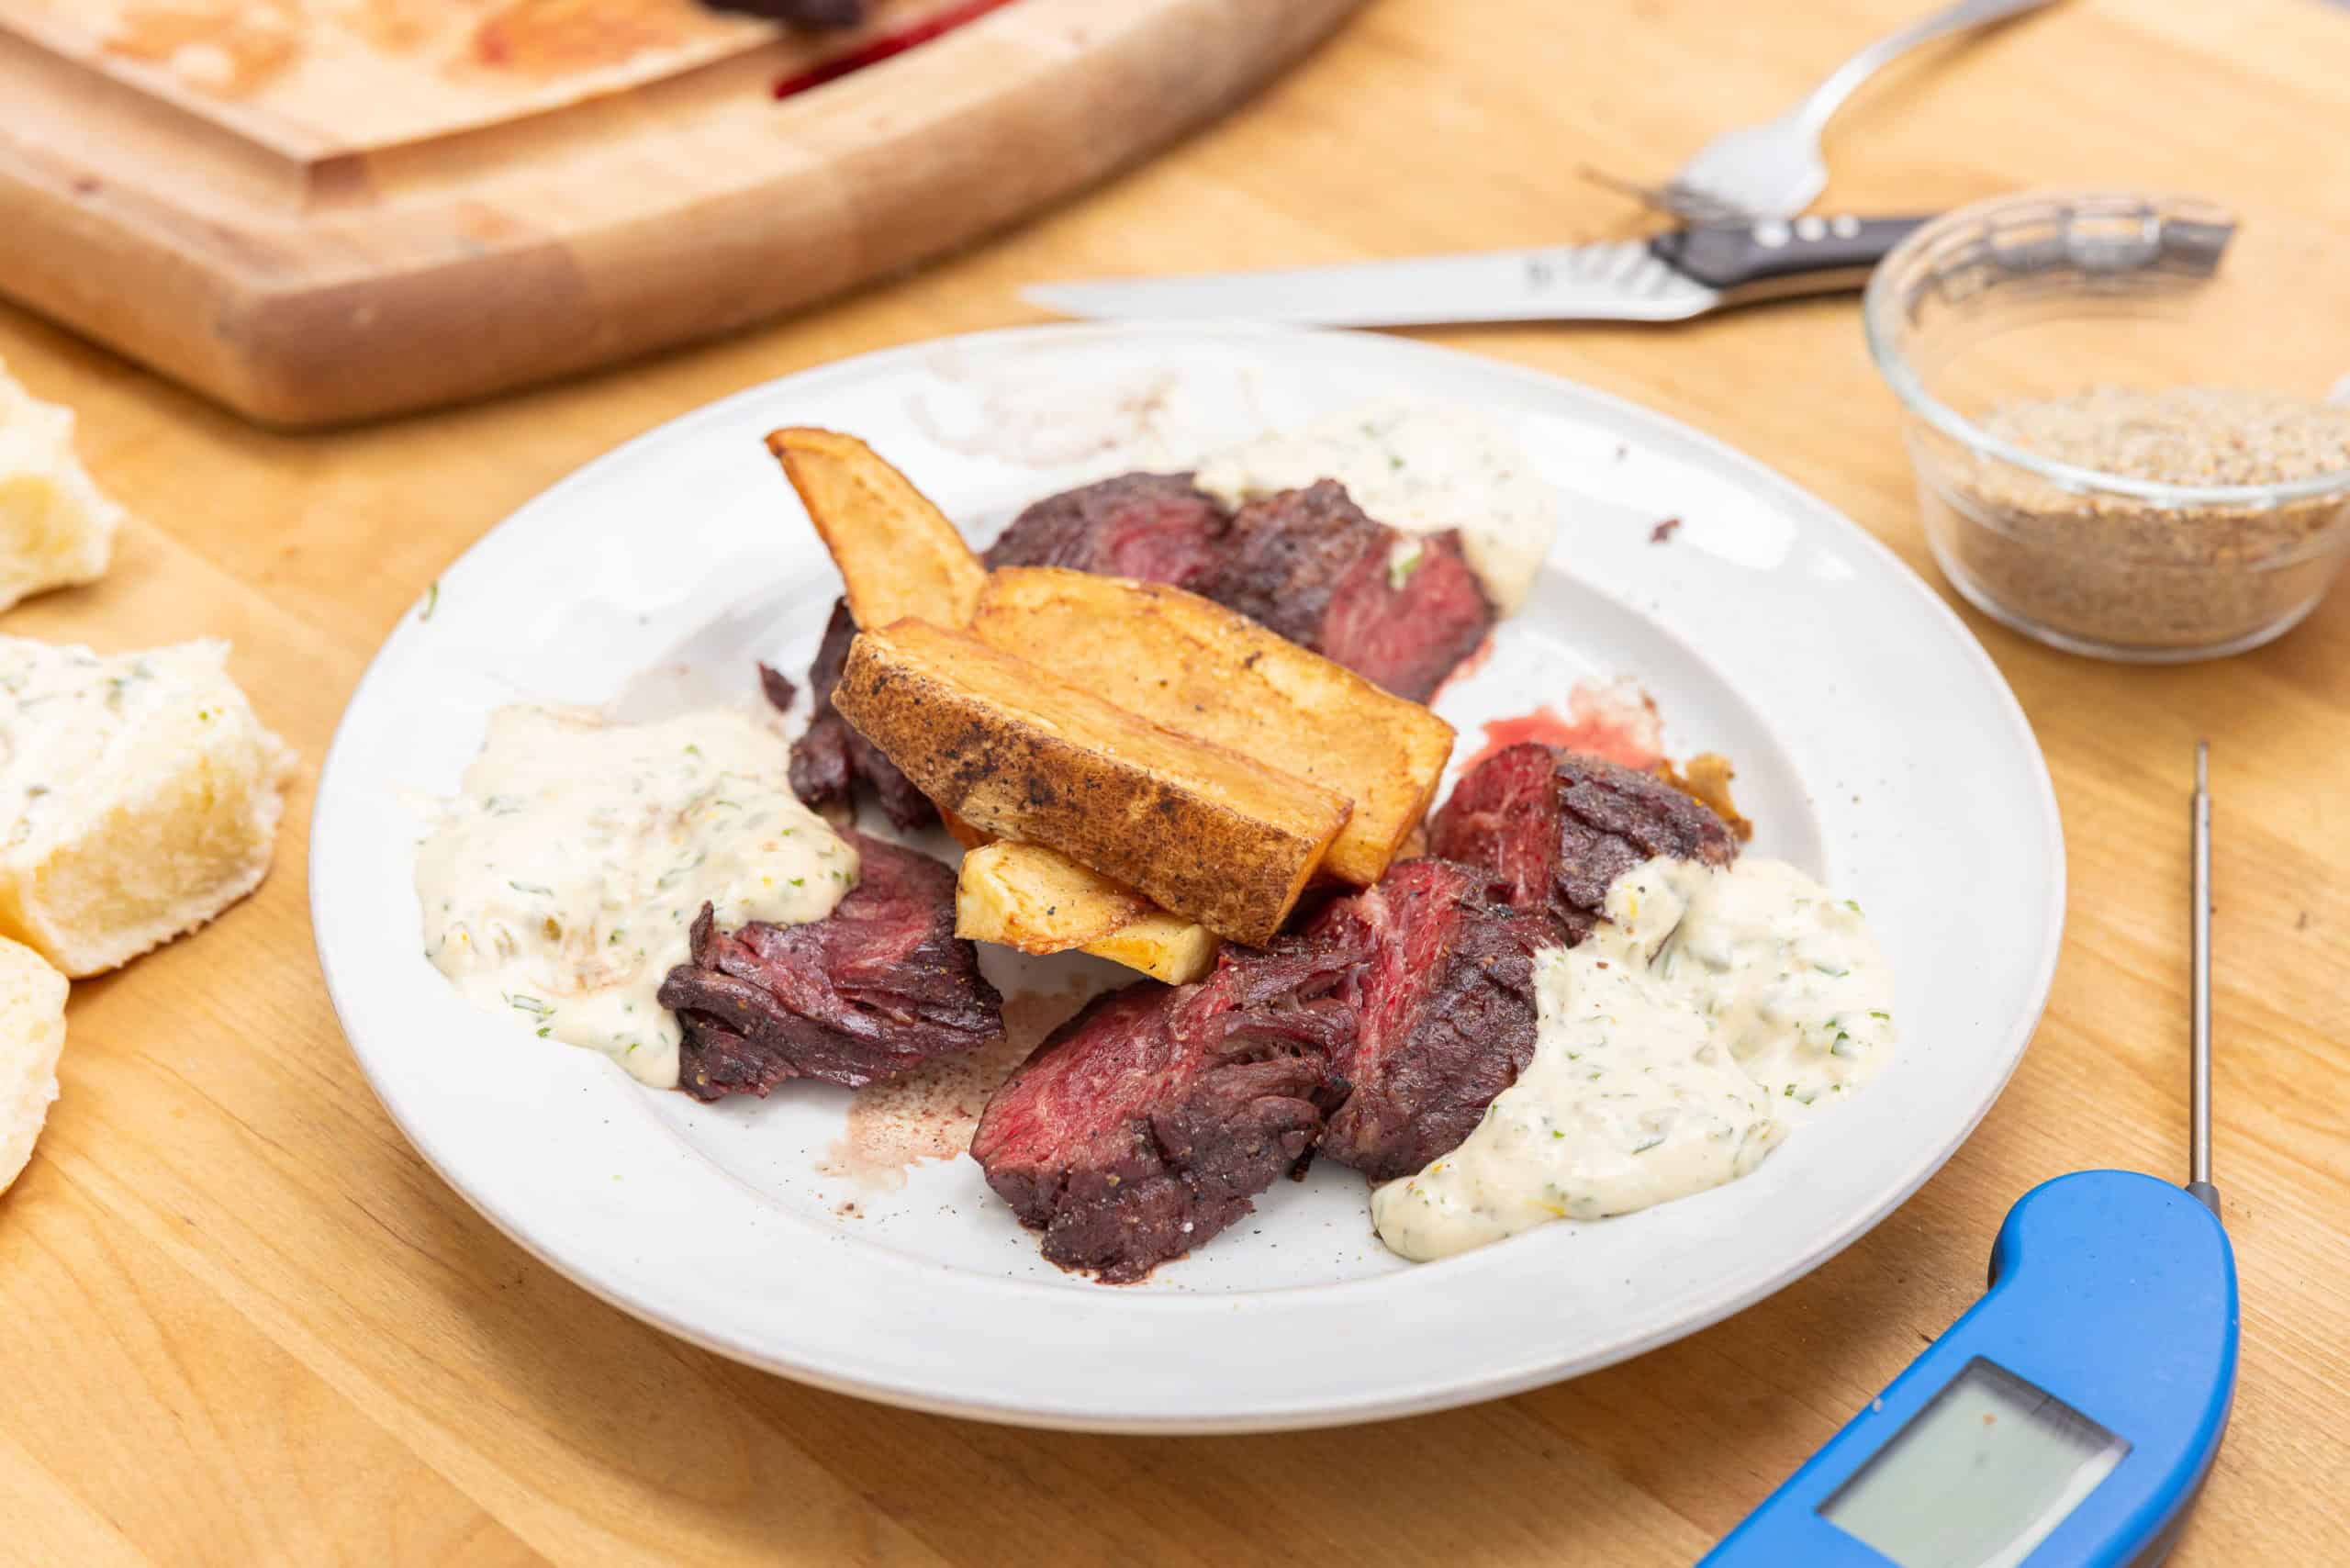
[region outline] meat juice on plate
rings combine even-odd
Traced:
[[[1621,874],[1607,889],[1606,916],[1577,946],[1548,947],[1537,960],[1539,1020],[1535,1058],[1459,1148],[1373,1193],[1373,1226],[1391,1249],[1418,1261],[1451,1255],[1560,1218],[1594,1219],[1628,1213],[1723,1183],[1753,1170],[1796,1123],[1850,1096],[1894,1048],[1889,975],[1861,913],[1781,861],[1746,857],[1724,868],[1661,856]]]
[[[419,853],[416,878],[427,958],[477,1007],[527,1025],[536,1035],[605,1052],[645,1084],[673,1088],[678,1081],[680,1024],[656,999],[663,979],[688,958],[688,929],[706,902],[722,924],[798,924],[824,918],[856,882],[858,854],[785,787],[785,745],[774,731],[744,713],[718,709],[643,725],[615,725],[591,713],[521,706],[498,710],[457,798],[443,803]]]

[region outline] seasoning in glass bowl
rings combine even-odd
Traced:
[[[2350,470],[2350,408],[2249,388],[2187,386],[2154,391],[2098,386],[2070,398],[2004,404],[1984,420],[1985,431],[2044,457],[2121,477],[2182,487],[2269,487]]]
[[[2184,386],[2155,390],[2101,385],[2065,398],[2004,402],[1979,418],[1986,448],[1919,456],[1928,532],[1954,582],[1980,605],[2061,644],[2142,658],[2205,655],[2265,641],[2295,622],[2330,587],[2350,532],[2350,409],[2288,394],[2227,386]],[[2000,444],[2087,476],[2062,479],[1997,456]]]
[[[2350,368],[2350,279],[2338,234],[2282,213],[2244,211],[2190,194],[2075,187],[2001,196],[1941,215],[1905,239],[1871,274],[1863,314],[1871,355],[1902,406],[1928,543],[1959,595],[2015,630],[2069,651],[2131,662],[2174,662],[2240,653],[2283,634],[2318,605],[2350,554],[2350,412],[2322,400]]]

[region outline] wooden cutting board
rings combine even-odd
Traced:
[[[1108,174],[1233,103],[1332,28],[1360,0],[878,0],[863,29],[816,36],[705,10],[691,0],[0,0],[0,291],[264,422],[306,427],[387,414],[487,394],[732,330],[947,251]],[[950,22],[951,31],[813,86],[810,81]]]

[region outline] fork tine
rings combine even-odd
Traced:
[[[1657,192],[1659,203],[1667,209],[1693,223],[1707,224],[1733,224],[1749,221],[1751,215],[1736,205],[1700,188],[1674,179]]]
[[[1660,186],[1648,186],[1585,163],[1578,171],[1583,178],[1634,199],[1649,208],[1693,224],[1724,224],[1748,221],[1750,216],[1740,207],[1701,189],[1675,180]]]
[[[1583,178],[1631,199],[1651,209],[1671,217],[1686,218],[1686,214],[1675,206],[1666,187],[1646,185],[1589,165],[1583,165],[1580,172]]]
[[[1653,204],[1658,194],[1655,188],[1642,185],[1585,162],[1578,167],[1578,174],[1584,180],[1646,204]]]

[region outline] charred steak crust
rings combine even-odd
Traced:
[[[1222,557],[1203,593],[1301,645],[1321,652],[1320,632],[1337,588],[1358,565],[1387,547],[1389,531],[1365,515],[1336,480],[1323,480],[1304,488],[1287,490],[1246,503],[1234,517]]]
[[[744,1092],[765,1096],[780,1081],[805,1077],[856,1087],[946,1055],[974,1049],[1001,1033],[1001,998],[978,969],[975,945],[954,937],[955,871],[926,856],[853,832],[844,834],[860,852],[860,880],[824,920],[785,928],[755,922],[732,932],[718,930],[707,905],[691,930],[691,961],[673,969],[658,992],[659,1002],[678,1014],[681,1022],[680,1087],[705,1102]]]
[[[1457,531],[1407,537],[1365,515],[1337,481],[1326,480],[1250,501],[1233,517],[1215,567],[1196,590],[1404,697],[1424,701],[1492,628],[1494,613],[1463,554]]]
[[[1460,1146],[1478,1126],[1494,1098],[1511,1086],[1535,1052],[1538,1019],[1534,973],[1535,953],[1552,940],[1542,917],[1492,902],[1485,872],[1440,859],[1417,859],[1394,867],[1376,886],[1330,905],[1309,930],[1307,938],[1358,956],[1337,993],[1353,1015],[1355,1030],[1333,1061],[1348,1092],[1327,1119],[1319,1151],[1381,1182],[1409,1175]]]
[[[1192,474],[1134,473],[1093,483],[1041,499],[1021,512],[985,554],[987,566],[1055,566],[1173,585],[1193,590],[1214,568],[1230,517],[1220,501],[1194,486]]]
[[[1712,810],[1653,776],[1595,756],[1528,742],[1503,749],[1465,777],[1432,821],[1429,846],[1435,855],[1477,868],[1494,878],[1499,896],[1516,908],[1543,912],[1566,944],[1578,943],[1604,915],[1606,889],[1617,877],[1649,858],[1664,855],[1725,867],[1737,856],[1738,843],[1727,823]]]
[[[1207,980],[1178,989],[1145,981],[1099,998],[1046,1039],[990,1101],[970,1148],[990,1184],[1028,1227],[1043,1232],[1043,1255],[1061,1267],[1095,1272],[1106,1283],[1136,1282],[1158,1264],[1186,1254],[1253,1209],[1253,1199],[1285,1172],[1302,1173],[1320,1128],[1330,1089],[1330,1058],[1352,1027],[1345,1009],[1326,997],[1344,971],[1344,954],[1292,938],[1270,951],[1231,949]]]
[[[852,806],[856,785],[865,783],[890,821],[901,831],[912,831],[937,820],[935,808],[886,756],[849,725],[831,702],[857,630],[845,598],[837,600],[809,675],[812,704],[810,722],[790,749],[789,778],[796,797],[812,809],[845,814]]]
[[[756,666],[762,692],[768,703],[779,713],[788,712],[796,698],[797,689],[793,682],[779,670],[761,661]]]

